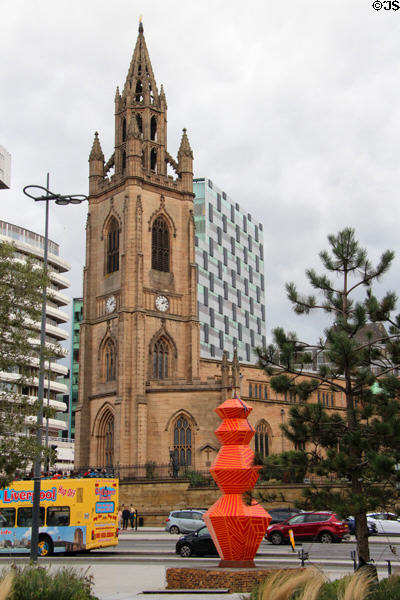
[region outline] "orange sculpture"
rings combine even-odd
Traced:
[[[253,488],[259,476],[258,472],[261,466],[253,466],[254,453],[248,445],[254,435],[254,430],[248,422],[247,418],[252,408],[238,397],[234,397],[223,402],[215,411],[223,420],[215,433],[222,446],[210,470],[212,476],[223,493],[222,497],[205,513],[203,517],[221,558],[219,566],[228,567],[255,567],[254,558],[271,519],[270,515],[254,500],[248,505],[244,503],[242,495]]]

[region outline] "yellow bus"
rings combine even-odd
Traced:
[[[58,552],[72,552],[118,545],[118,479],[106,478],[77,478],[75,479],[45,479],[41,481],[39,538],[38,549],[39,556],[46,556]],[[10,486],[0,490],[0,553],[23,552],[30,552],[32,516],[33,488],[33,481],[14,481]]]

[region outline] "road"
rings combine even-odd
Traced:
[[[110,556],[114,555],[123,556],[156,558],[175,559],[183,566],[187,563],[187,559],[182,559],[175,555],[175,546],[178,536],[160,533],[156,535],[148,534],[144,540],[142,534],[128,534],[129,538],[122,532],[118,547],[111,551],[102,551],[92,552],[91,556],[106,554]],[[315,542],[306,542],[296,545],[296,550],[302,550],[309,553],[309,561],[316,561],[320,564],[330,564],[334,561],[345,561],[352,565],[351,552],[357,548],[353,537],[350,541],[345,541],[339,544],[322,544]],[[382,563],[388,560],[392,561],[393,567],[400,566],[400,538],[375,536],[370,538],[370,549],[371,557],[375,562]],[[298,562],[297,553],[294,553],[289,545],[274,546],[267,541],[263,541],[256,556],[256,561],[276,561],[288,563]],[[210,558],[206,560],[214,562],[219,558]],[[193,558],[196,563],[204,559],[198,558]]]
[[[90,562],[101,561],[108,559],[124,562],[128,559],[142,561],[173,563],[183,566],[187,566],[189,561],[197,564],[204,563],[215,566],[219,561],[218,557],[194,558],[188,559],[175,555],[175,545],[180,535],[171,535],[161,529],[149,529],[144,530],[121,532],[118,546],[107,549],[93,551],[89,554],[80,554],[73,556],[56,555],[55,559],[62,558],[72,562],[90,560]],[[297,552],[303,550],[309,554],[309,561],[318,563],[322,566],[335,564],[339,566],[352,565],[351,553],[356,549],[355,539],[332,544],[323,544],[315,542],[305,542],[296,544],[296,552],[293,552],[289,545],[275,546],[264,540],[261,544],[255,559],[257,564],[268,564],[277,563],[291,565],[300,563]],[[369,538],[371,558],[382,566],[386,566],[386,561],[390,560],[394,567],[400,567],[400,537],[374,536]],[[6,556],[0,554],[0,560],[7,560]],[[17,557],[22,559],[23,555]]]
[[[145,596],[149,600],[163,600],[165,595],[156,591],[165,588],[165,570],[169,567],[218,567],[219,557],[193,558],[183,558],[175,554],[175,545],[179,536],[170,535],[160,529],[147,529],[136,532],[121,532],[119,546],[113,549],[93,551],[89,554],[69,556],[62,555],[38,560],[40,564],[56,569],[67,565],[90,571],[95,581],[95,593],[102,600],[130,600],[143,598],[142,590],[153,590]],[[309,560],[305,564],[317,564],[331,580],[353,571],[353,565],[350,554],[355,548],[355,541],[351,540],[338,544],[323,544],[307,542],[297,548],[309,552]],[[391,560],[393,569],[400,569],[400,537],[392,538],[375,537],[370,539],[371,555],[377,563],[379,578],[387,576],[387,564],[384,560]],[[289,546],[274,546],[263,540],[255,560],[257,567],[293,567],[299,565],[299,559]],[[13,560],[19,564],[29,562],[29,556],[13,555]],[[10,563],[10,556],[0,555],[0,568]],[[243,594],[228,594],[225,600],[240,600]],[[182,594],[168,594],[169,600],[182,600]],[[392,553],[389,544],[396,548],[399,556]],[[208,600],[218,600],[218,596],[207,595]]]

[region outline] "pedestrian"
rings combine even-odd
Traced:
[[[122,529],[123,519],[122,515],[122,511],[121,506],[118,511],[117,519],[118,525],[118,529],[120,530]]]
[[[134,529],[135,522],[136,510],[132,504],[130,506],[130,519],[131,529]]]
[[[130,516],[130,512],[128,507],[124,508],[124,505],[122,505],[123,509],[122,511],[123,527],[124,530],[128,528],[128,524]]]

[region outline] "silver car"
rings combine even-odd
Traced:
[[[206,511],[205,509],[183,509],[181,510],[177,510],[170,512],[169,516],[166,521],[165,531],[168,531],[172,534],[187,533],[194,531],[204,526],[204,522],[202,516]]]

